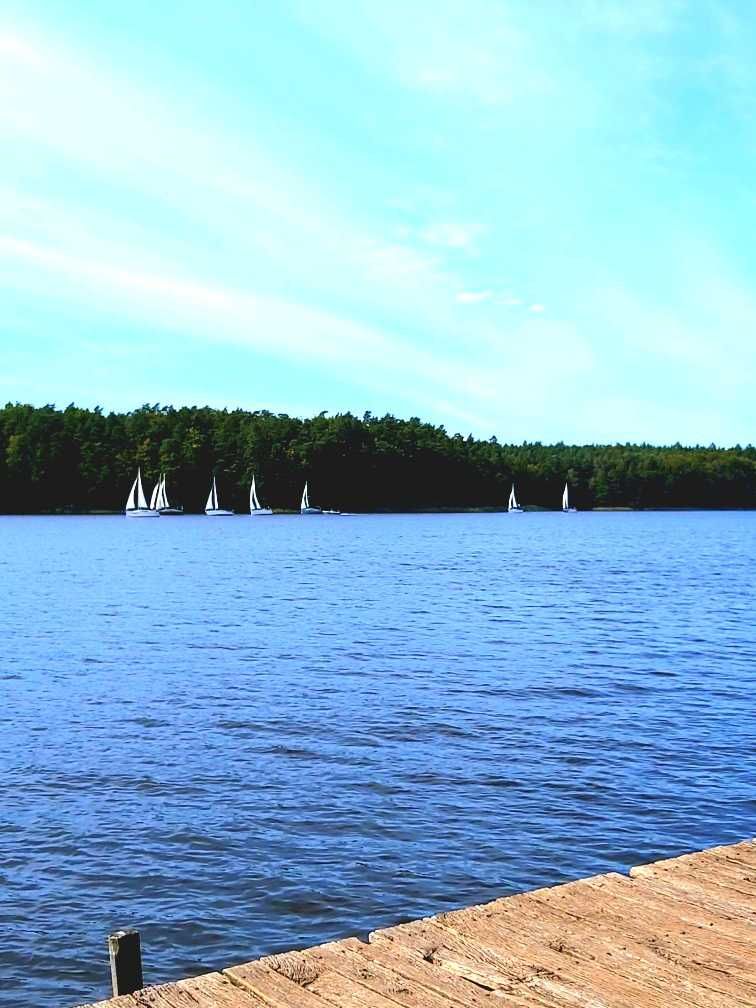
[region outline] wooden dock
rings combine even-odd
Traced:
[[[373,932],[366,943],[353,937],[301,951],[271,956],[216,972],[105,1001],[89,1008],[395,1008],[696,1008],[742,1008],[756,1005],[756,841],[749,841],[633,868],[627,876],[612,872]]]

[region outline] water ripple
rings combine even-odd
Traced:
[[[141,524],[117,518],[0,518],[0,551],[6,590],[0,605],[0,776],[4,788],[0,826],[0,1005],[32,1004],[44,1008],[95,999],[108,993],[104,938],[116,926],[142,929],[147,980],[157,982],[502,895],[753,834],[756,799],[754,696],[756,639],[751,603],[756,594],[756,514],[657,514],[409,516],[215,523],[197,517]]]

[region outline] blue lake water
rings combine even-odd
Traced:
[[[121,517],[0,517],[0,1005],[61,1008],[109,994],[105,936],[116,927],[137,926],[142,934],[146,982],[158,982],[530,888],[756,834],[756,512],[386,516],[128,520]]]

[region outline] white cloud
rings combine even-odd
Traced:
[[[530,305],[529,312],[539,314],[545,312],[545,306],[539,303],[535,303]]]
[[[248,293],[185,276],[146,272],[137,264],[122,260],[97,260],[10,237],[0,236],[0,258],[6,261],[2,272],[7,279],[15,266],[14,284],[43,295],[86,301],[90,309],[107,310],[151,327],[174,330],[210,341],[232,343],[283,359],[309,360],[348,375],[356,384],[386,392],[404,390],[418,403],[435,401],[440,396],[453,397],[467,390],[495,402],[496,392],[486,367],[441,353],[424,351],[389,332],[308,305]],[[18,270],[19,264],[35,268],[24,277]],[[465,397],[456,409],[464,409]]]
[[[451,222],[438,222],[427,227],[421,233],[421,239],[428,245],[451,249],[471,250],[482,233],[484,228],[477,224],[467,224]]]
[[[408,17],[397,17],[395,8],[381,0],[364,0],[359,4],[346,9],[341,5],[318,7],[317,16],[305,1],[298,4],[301,16],[324,32],[344,40],[359,50],[361,58],[369,65],[378,62],[407,87],[438,96],[466,97],[487,106],[509,105],[528,93],[548,93],[552,88],[527,35],[519,29],[512,11],[497,0],[446,0],[441,10],[433,0],[413,0]]]
[[[7,64],[14,63],[21,63],[39,69],[43,69],[45,61],[43,53],[37,49],[22,37],[3,28],[0,32],[0,59]]]
[[[685,9],[685,0],[633,0],[632,4],[624,0],[573,0],[575,16],[592,28],[630,36],[648,33],[656,34],[669,31]]]
[[[472,304],[484,302],[490,300],[492,296],[492,292],[488,290],[482,291],[461,291],[456,294],[456,302],[464,304]]]
[[[406,320],[432,325],[439,336],[444,330],[443,306],[461,283],[428,251],[390,240],[347,199],[341,205],[339,188],[318,186],[309,172],[295,169],[245,136],[241,139],[206,121],[194,109],[168,103],[146,89],[121,80],[111,66],[105,69],[58,45],[14,37],[12,53],[36,53],[39,59],[0,61],[0,130],[12,151],[45,156],[51,152],[65,164],[67,177],[78,171],[78,200],[86,201],[90,179],[95,190],[105,180],[117,194],[110,207],[141,201],[143,212],[115,219],[113,210],[93,212],[85,205],[65,207],[75,232],[89,228],[92,245],[104,246],[112,235],[115,243],[143,241],[147,258],[188,259],[194,272],[219,270],[214,243],[224,248],[223,268],[253,260],[256,285],[305,289],[318,299],[340,298],[384,311],[393,304]],[[426,244],[439,248],[468,249],[480,229],[454,223],[428,228]],[[65,234],[60,207],[52,206],[50,217],[40,215],[15,229],[17,234],[57,241]],[[23,156],[19,162],[17,187],[24,185],[28,173]],[[160,228],[159,214],[171,215],[171,228]],[[182,243],[176,236],[182,232],[197,235],[197,240]],[[35,193],[22,193],[16,201],[36,202]],[[9,157],[0,171],[8,177],[14,161]]]

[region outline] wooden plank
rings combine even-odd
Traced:
[[[716,892],[685,884],[676,883],[672,880],[648,877],[643,879],[644,890],[677,903],[681,906],[680,913],[685,912],[684,907],[696,910],[706,910],[719,916],[719,921],[728,926],[736,924],[746,927],[755,920],[753,914],[744,911],[727,900],[722,900]]]
[[[692,865],[705,862],[711,856],[724,856],[742,863],[756,866],[756,840],[746,840],[735,844],[717,846],[701,851],[686,853],[672,857],[662,859],[639,866],[644,868],[656,867],[662,870],[666,868],[677,869],[685,869]]]
[[[482,946],[471,947],[464,939],[455,939],[442,929],[431,918],[416,923],[412,933],[408,933],[405,926],[373,932],[368,946],[360,952],[372,960],[391,966],[404,975],[443,993],[457,1005],[490,1005],[492,995],[504,995],[524,999],[526,1003],[555,1005],[554,998],[545,998],[530,985],[534,978],[533,971],[526,969],[512,969],[510,964]],[[453,946],[461,969],[444,969],[444,964],[437,961],[435,954],[444,943]]]
[[[629,952],[634,956],[631,965],[632,974],[654,987],[657,980],[669,985],[669,998],[678,995],[687,1000],[695,990],[709,991],[717,1002],[721,995],[727,995],[735,1001],[750,990],[755,993],[756,969],[753,964],[753,945],[747,951],[742,943],[730,943],[709,929],[700,929],[697,937],[669,925],[669,918],[639,911],[631,916],[624,912],[615,913],[607,902],[599,908],[574,895],[561,899],[557,912],[563,915],[573,940],[590,953],[601,951],[608,956]],[[545,900],[536,899],[532,913],[536,921],[545,919],[539,908],[549,906]],[[626,966],[620,965],[619,970],[627,975]]]
[[[450,1002],[448,998],[409,980],[394,969],[386,967],[376,961],[370,961],[369,956],[359,954],[353,946],[365,944],[355,939],[321,945],[314,949],[308,950],[308,954],[327,964],[335,971],[367,987],[372,991],[385,997],[393,1004],[398,1004],[406,1008],[449,1008]]]
[[[662,963],[649,969],[643,962],[642,947],[636,943],[607,941],[587,928],[581,928],[572,923],[568,928],[563,920],[539,919],[537,914],[525,914],[521,905],[517,912],[492,914],[479,918],[462,915],[444,915],[443,924],[484,941],[489,945],[532,960],[550,969],[564,982],[569,982],[585,991],[600,991],[605,1002],[621,1006],[628,1003],[648,1006],[667,1005],[677,1008],[689,1008],[692,985],[680,983],[679,972],[663,968]],[[727,1003],[721,996],[713,993],[704,996],[700,1002],[712,1008],[724,1008]]]
[[[665,865],[659,868],[655,865],[650,867],[657,869],[652,873],[662,876],[670,874],[685,877],[705,878],[711,882],[751,896],[756,896],[756,867],[747,866],[734,862],[723,856],[711,856],[704,854],[694,861],[688,862],[684,865],[676,867],[669,865]]]
[[[709,852],[718,856],[723,856],[736,863],[754,868],[756,868],[756,840],[750,840],[730,845],[720,846],[709,849]]]
[[[596,890],[596,903],[599,908],[605,900],[620,900],[630,905],[632,914],[648,908],[668,915],[672,919],[678,920],[681,926],[688,924],[708,928],[716,927],[718,932],[750,944],[756,939],[756,919],[750,920],[713,910],[710,905],[688,899],[685,891],[673,890],[671,895],[669,889],[655,884],[652,879],[633,879],[619,875],[608,875],[599,880],[587,879],[585,887]],[[548,893],[549,890],[538,890],[538,893]]]
[[[94,1003],[77,1005],[75,1008],[141,1008],[133,995],[128,995],[108,999]]]
[[[493,945],[481,939],[480,935],[469,936],[442,926],[436,917],[371,934],[370,950],[382,943],[388,943],[389,955],[421,956],[424,961],[438,968],[438,971],[457,976],[498,994],[529,997],[541,1004],[566,1008],[583,1008],[586,1002],[585,986],[559,976],[552,963],[546,966],[538,960],[535,948],[528,949],[528,955],[520,956],[503,953]],[[595,1006],[606,1003],[594,994],[592,1002]]]
[[[632,928],[635,920],[642,922],[654,920],[672,933],[692,934],[701,942],[708,941],[706,935],[713,931],[725,942],[732,943],[733,949],[747,950],[751,955],[756,939],[756,919],[750,922],[716,913],[698,903],[686,901],[684,891],[677,894],[683,898],[675,900],[660,890],[640,881],[634,883],[621,877],[617,883],[607,882],[596,890],[598,895],[594,903],[588,903],[587,907],[592,918],[599,919],[604,907],[608,913],[625,916],[628,920],[627,926]],[[541,897],[540,893],[534,894],[546,900],[550,898],[546,889]]]
[[[230,978],[221,973],[211,973],[178,982],[175,986],[182,995],[187,994],[194,999],[193,1004],[200,1008],[261,1008],[265,1003],[262,998],[232,982]],[[183,1004],[177,1004],[175,1008],[183,1008]]]
[[[283,957],[273,956],[226,969],[224,973],[233,983],[256,996],[269,1008],[325,1008],[330,1004],[317,993],[309,990],[308,985],[314,974],[305,971],[295,972],[293,968],[289,971],[291,975],[287,975],[287,963],[281,961]]]
[[[721,864],[724,871],[732,877],[737,877],[751,885],[756,885],[756,855],[754,855],[754,862],[750,863],[740,857],[734,857],[729,853],[712,850],[705,853],[700,863],[703,868],[716,863]]]
[[[276,957],[273,967],[286,975],[306,977],[306,988],[337,1008],[396,1008],[396,1002],[382,993],[365,984],[358,978],[348,975],[348,971],[340,971],[334,968],[332,957],[325,953],[317,946],[302,952],[291,953]]]
[[[688,878],[704,878],[710,883],[728,886],[746,895],[756,894],[756,865],[745,864],[731,854],[727,854],[726,849],[720,848],[715,851],[706,851],[671,859],[654,862],[631,869],[631,876],[678,876]]]
[[[640,884],[611,889],[605,884],[597,891],[587,886],[581,890],[560,893],[548,890],[539,890],[527,896],[541,904],[557,908],[565,906],[580,908],[579,916],[595,921],[594,927],[604,919],[609,919],[622,926],[631,938],[647,932],[676,936],[684,944],[692,942],[708,942],[711,937],[712,927],[719,924],[722,919],[704,910],[693,908],[689,915],[693,920],[687,919],[682,914],[685,903],[673,905],[671,901],[663,903],[649,895],[649,889]],[[750,960],[756,928],[749,931],[745,928],[736,938],[718,931],[717,939],[720,950],[741,957],[746,949]]]
[[[756,897],[713,882],[700,873],[664,872],[653,871],[653,866],[641,866],[631,869],[631,877],[661,881],[674,888],[688,891],[723,911],[750,918],[756,913]]]

